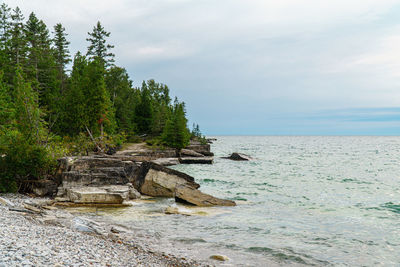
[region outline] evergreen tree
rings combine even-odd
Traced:
[[[22,64],[25,58],[26,50],[26,40],[24,34],[24,27],[23,23],[24,17],[20,9],[17,6],[13,11],[12,16],[11,14],[12,21],[11,25],[9,45],[8,49],[9,49],[8,53],[12,63],[16,65]]]
[[[9,8],[4,2],[0,7],[0,68],[3,72],[7,72],[2,74],[7,76],[8,72],[8,71],[11,67],[10,61],[9,58],[8,50],[10,36],[11,20],[11,8]],[[11,80],[10,78],[7,80]]]
[[[154,113],[153,112],[152,128],[151,130],[153,135],[157,136],[162,133],[166,123],[171,114],[171,110],[170,105],[171,100],[169,96],[169,87],[163,84],[157,83],[152,79],[152,80],[147,81],[147,86],[149,90],[152,100],[152,105]]]
[[[65,92],[66,82],[66,76],[65,69],[67,64],[71,62],[71,60],[68,47],[70,43],[66,38],[67,34],[64,27],[63,27],[61,23],[59,23],[54,26],[54,39],[53,37],[54,52],[57,68],[58,74],[58,78],[61,82],[61,92]]]
[[[14,115],[15,115],[13,107],[11,100],[10,93],[8,89],[6,84],[3,81],[3,74],[4,73],[0,72],[0,137],[5,134],[9,130],[10,130],[13,124]],[[1,145],[1,139],[0,141],[0,147]]]
[[[181,149],[185,147],[189,144],[190,137],[190,133],[187,127],[187,120],[185,116],[185,106],[183,102],[181,103],[178,102],[177,98],[175,98],[173,111],[171,118],[167,122],[162,135],[162,139],[165,144],[169,146],[177,149]]]
[[[62,108],[61,117],[58,121],[56,129],[59,134],[66,134],[70,136],[77,136],[80,132],[85,131],[84,125],[88,125],[88,118],[86,113],[85,106],[86,99],[84,95],[84,90],[83,86],[86,82],[85,77],[85,71],[87,67],[87,59],[78,52],[75,56],[74,59],[72,71],[70,79],[70,84],[69,89],[65,92],[64,99],[62,103]]]
[[[105,31],[103,27],[100,22],[97,22],[96,26],[94,27],[92,33],[88,32],[89,38],[85,39],[91,44],[88,47],[87,55],[91,60],[97,58],[107,67],[113,65],[115,55],[109,50],[115,47],[107,43],[106,38],[110,37],[110,32]]]
[[[135,130],[134,118],[135,114],[134,113],[137,102],[139,102],[139,96],[138,91],[132,88],[132,82],[129,78],[129,76],[124,68],[114,66],[106,71],[105,77],[105,81],[108,92],[111,97],[111,101],[113,106],[115,110],[117,127],[120,132],[123,132],[129,135],[133,134]]]
[[[10,30],[11,26],[11,8],[8,7],[7,4],[3,3],[0,7],[0,49],[4,50],[9,39]]]
[[[153,111],[150,92],[145,82],[143,80],[140,97],[140,101],[136,107],[135,110],[135,120],[137,127],[138,130],[140,134],[148,134],[151,132],[151,128],[153,120]]]
[[[43,21],[38,19],[32,11],[24,29],[27,42],[27,61],[25,65],[25,71],[33,89],[37,91],[40,95],[39,103],[41,108],[46,110],[46,120],[51,128],[58,118],[59,108],[58,103],[60,99],[60,87],[61,81],[58,79],[55,60],[50,46],[51,41],[47,27]]]
[[[25,81],[21,67],[17,66],[15,77],[14,86],[14,101],[17,126],[18,131],[24,136],[26,140],[32,141],[34,143],[39,144],[41,140],[41,136],[44,130],[42,118],[42,113],[39,107],[38,93],[31,89],[30,83]]]
[[[105,127],[106,132],[113,133],[115,129],[115,115],[109,95],[106,89],[104,78],[104,66],[100,59],[96,59],[90,62],[89,62],[85,73],[86,77],[85,78],[86,83],[84,86],[84,93],[86,100],[86,110],[88,118],[88,125],[85,126],[89,127],[96,134],[103,134],[103,127]]]

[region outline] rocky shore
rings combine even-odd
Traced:
[[[212,164],[213,160],[209,144],[194,144],[178,152],[174,150],[155,151],[139,144],[112,155],[94,155],[82,157],[67,157],[59,159],[59,167],[56,175],[47,180],[39,180],[33,187],[34,198],[21,195],[6,194],[0,195],[0,266],[124,266],[209,266],[209,261],[190,259],[187,255],[179,256],[161,252],[162,248],[153,247],[152,236],[145,238],[130,228],[104,221],[97,217],[78,213],[70,213],[67,207],[95,207],[97,216],[97,209],[103,207],[111,208],[131,206],[133,201],[142,197],[156,197],[173,198],[177,202],[185,205],[201,207],[224,206],[236,206],[234,201],[221,199],[204,193],[199,190],[200,185],[195,182],[194,178],[184,173],[164,167],[171,164]],[[166,214],[187,214],[173,205],[164,210]],[[225,256],[213,255],[209,258],[218,261],[225,261]]]
[[[0,206],[0,267],[19,266],[208,266],[194,260],[164,254],[147,248],[143,241],[138,242],[128,234],[130,232],[117,226],[103,224],[80,216],[75,216],[67,211],[43,206],[49,200],[43,199],[32,199],[25,196],[8,194],[1,195]]]

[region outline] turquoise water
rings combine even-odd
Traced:
[[[168,242],[173,246],[204,259],[212,252],[219,252],[231,258],[230,264],[235,265],[263,266],[272,264],[299,265],[303,264],[328,265],[370,266],[375,265],[396,266],[400,265],[400,137],[220,137],[212,146],[212,150],[215,154],[215,165],[178,165],[173,168],[194,176],[202,191],[220,197],[238,201],[238,206],[213,209],[208,209],[209,216],[185,216],[179,215],[161,216],[164,208],[172,204],[172,200],[159,199],[155,202],[136,206],[122,212],[125,216],[125,222],[140,228],[150,227],[161,242]],[[241,152],[252,156],[255,160],[247,162],[237,162],[219,158],[233,152]],[[138,210],[145,211],[139,217]]]

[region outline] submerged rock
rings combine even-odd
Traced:
[[[238,161],[248,161],[253,159],[249,156],[245,154],[235,152],[233,153],[228,157],[223,157],[224,159],[228,159]]]
[[[236,206],[236,203],[234,201],[221,199],[212,196],[201,192],[200,190],[184,185],[180,185],[176,187],[175,192],[175,200],[178,202],[187,203],[198,206],[202,207],[219,206]]]

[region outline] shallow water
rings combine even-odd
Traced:
[[[400,261],[400,159],[400,137],[278,137],[273,136],[255,137],[221,137],[211,146],[215,156],[215,165],[178,165],[173,168],[194,176],[204,192],[220,197],[238,201],[239,206],[197,210],[196,216],[164,215],[164,209],[172,204],[174,200],[162,199],[136,203],[133,207],[113,211],[113,220],[142,229],[151,229],[148,236],[156,236],[160,244],[171,244],[171,251],[176,249],[207,259],[211,252],[225,254],[231,259],[230,264],[256,266],[276,264],[355,265],[398,265]],[[247,162],[237,162],[219,158],[234,152],[241,152],[252,156],[255,160]]]

